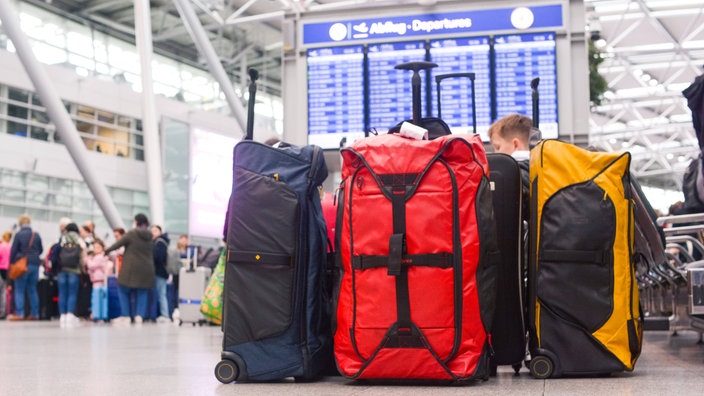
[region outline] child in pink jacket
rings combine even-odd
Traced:
[[[109,320],[107,306],[108,302],[107,295],[107,277],[112,269],[112,263],[107,255],[103,254],[105,248],[103,240],[95,239],[93,243],[93,254],[88,256],[86,260],[86,265],[92,284],[91,306],[92,316],[93,320]]]

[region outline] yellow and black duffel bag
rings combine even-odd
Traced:
[[[530,169],[531,191],[531,216],[529,274],[529,309],[531,373],[534,377],[545,378],[566,375],[602,374],[632,370],[640,352],[642,340],[642,321],[632,259],[634,227],[633,204],[630,185],[630,153],[591,152],[558,140],[545,140],[531,151]]]

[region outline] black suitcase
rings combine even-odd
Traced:
[[[79,285],[74,313],[75,316],[86,319],[90,319],[91,313],[91,306],[92,284],[90,278],[88,274],[81,274],[79,277]]]
[[[37,284],[39,303],[39,320],[50,320],[55,317],[58,317],[58,286],[56,281],[52,278],[45,279],[40,279]]]
[[[496,308],[491,330],[493,348],[495,353],[492,362],[492,372],[499,365],[511,365],[517,374],[520,370],[526,351],[526,333],[524,312],[525,300],[525,270],[522,211],[522,189],[521,172],[518,164],[514,158],[508,155],[499,153],[487,153],[490,172],[490,179],[494,190],[492,195],[499,250],[501,254],[497,282]]]

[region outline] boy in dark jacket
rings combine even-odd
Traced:
[[[151,230],[154,243],[154,248],[153,253],[155,269],[155,279],[157,295],[158,311],[157,323],[168,323],[170,320],[167,297],[167,283],[169,275],[166,268],[168,257],[168,248],[170,241],[167,233],[163,233],[160,225],[152,225]]]
[[[521,171],[522,182],[523,186],[523,206],[522,210],[523,216],[523,220],[528,220],[529,216],[529,200],[530,184],[529,175],[530,145],[530,139],[532,127],[532,119],[518,114],[510,114],[500,119],[492,124],[488,132],[490,140],[495,152],[511,155],[517,162]]]

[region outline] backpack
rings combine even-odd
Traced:
[[[80,268],[81,260],[81,251],[82,249],[80,245],[76,243],[67,241],[60,247],[59,254],[59,262],[62,268],[69,269],[76,269]]]
[[[203,252],[198,254],[198,266],[202,266],[210,268],[212,271],[218,263],[220,254],[223,249],[211,247],[207,249],[199,249],[199,252]]]
[[[180,254],[176,247],[169,244],[163,239],[160,238],[156,240],[166,245],[167,249],[167,255],[166,270],[168,274],[174,275],[178,275],[182,265]]]

